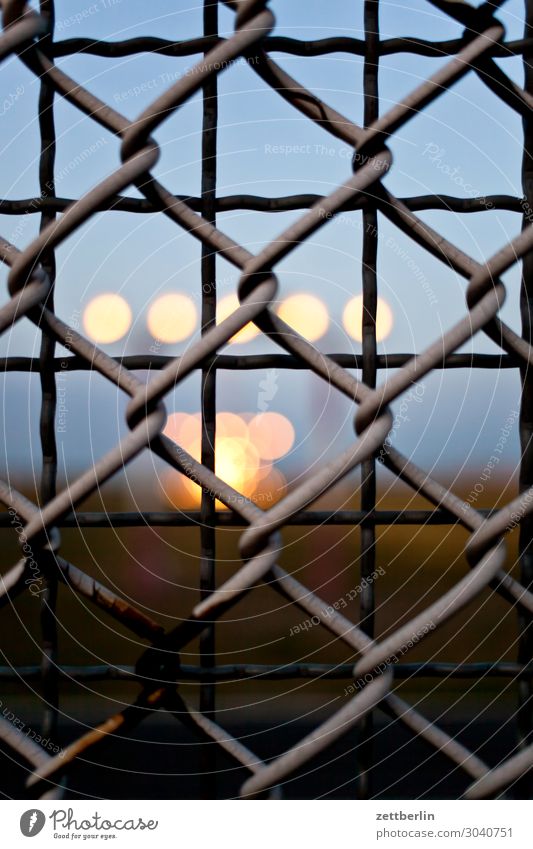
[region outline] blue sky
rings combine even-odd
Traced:
[[[469,196],[501,192],[520,196],[521,121],[472,73],[411,121],[391,141],[394,163],[385,185],[398,196],[438,193]],[[327,194],[350,174],[350,150],[284,102],[242,61],[220,75],[219,162],[218,194],[285,195],[302,192]],[[119,291],[130,301],[135,318],[129,338],[108,349],[111,353],[141,353],[151,343],[144,326],[148,306],[157,294],[178,290],[200,299],[199,244],[163,217],[112,212],[97,215],[58,249],[57,311],[67,320],[101,291]],[[467,462],[484,462],[519,394],[518,376],[512,371],[484,373],[436,372],[425,381],[424,403],[411,411],[411,423],[398,434],[397,446],[447,476]],[[465,313],[465,283],[380,217],[379,287],[396,314],[393,332],[380,349],[384,351],[420,351]],[[339,325],[345,301],[361,291],[361,226],[358,212],[330,223],[279,265],[280,298],[302,290],[317,294],[327,303],[332,324],[329,334],[319,344],[324,351],[358,350]],[[194,0],[168,12],[169,4],[161,2],[70,0],[56,3],[56,38],[89,37],[117,40],[143,34],[182,39],[201,34],[201,3]],[[117,60],[75,56],[61,59],[58,64],[82,84],[132,119],[195,61],[141,54]],[[294,418],[299,449],[288,464],[338,452],[353,436],[351,407],[312,377],[281,373],[273,408]],[[4,96],[23,90],[2,117],[0,192],[6,198],[38,196],[37,82],[18,60],[10,59],[1,69]],[[119,165],[119,144],[108,132],[64,102],[57,102],[57,195],[76,198]],[[66,465],[79,468],[111,446],[123,431],[123,399],[99,377],[70,377],[68,385],[69,427],[61,443]],[[180,194],[199,194],[200,179],[201,98],[196,97],[155,132],[163,154],[154,172],[168,188]],[[362,122],[362,58],[342,54],[307,59],[278,55],[279,63],[306,86],[356,122]],[[338,35],[362,38],[362,4],[340,0],[275,3],[276,34],[310,39]],[[422,213],[423,218],[478,260],[488,257],[520,231],[520,215],[493,211],[461,217],[450,212]],[[433,39],[460,37],[460,27],[424,0],[381,3],[381,37],[412,35]],[[17,462],[39,453],[36,419],[27,432],[20,428],[21,409],[39,410],[38,379],[8,375],[2,424],[6,433],[19,432],[18,446],[2,464]],[[402,54],[382,58],[380,66],[381,110],[388,108],[446,61]],[[272,214],[238,212],[219,215],[219,226],[255,253],[302,213]],[[245,376],[219,373],[220,409],[255,410],[262,372],[249,372]],[[9,336],[1,339],[2,354],[38,354],[39,338],[30,324],[22,321]],[[38,215],[26,220],[0,214],[1,235],[23,248],[37,232]],[[509,295],[501,316],[519,331],[519,270],[514,268],[505,278]],[[169,409],[198,410],[199,382],[194,376],[169,400]],[[522,37],[522,5],[512,0],[498,14],[511,38]],[[238,275],[225,261],[219,261],[219,290],[223,295],[234,289]],[[520,58],[497,60],[516,81],[523,82]],[[481,334],[465,350],[496,352],[495,346]],[[238,350],[253,353],[275,349],[270,340],[260,339]],[[507,462],[511,470],[519,458],[516,432],[509,442]],[[220,31],[231,35],[235,16],[221,8]],[[73,167],[76,156],[94,146],[83,167]],[[103,404],[117,412],[109,423],[98,414]],[[286,153],[286,147],[305,146],[306,153]],[[420,280],[430,286],[436,301],[431,303]],[[179,353],[183,346],[167,346],[163,353]],[[308,421],[320,422],[310,438]]]

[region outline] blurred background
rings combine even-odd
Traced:
[[[113,356],[140,354],[179,356],[200,337],[200,244],[161,215],[112,211],[96,214],[57,250],[56,312]],[[354,441],[354,404],[307,371],[268,368],[245,371],[217,370],[217,473],[265,510]],[[517,491],[520,383],[517,369],[438,369],[421,381],[415,398],[392,405],[402,415],[390,437],[393,445],[476,508],[491,508],[511,500]],[[461,197],[522,196],[520,171],[523,139],[520,120],[471,73],[399,131],[389,142],[395,160],[384,185],[399,197],[439,193]],[[219,75],[218,198],[239,193],[275,197],[301,193],[328,194],[350,174],[352,151],[297,112],[240,60]],[[156,526],[95,528],[73,525],[62,530],[61,555],[138,605],[168,629],[185,617],[198,599],[199,528]],[[361,353],[361,212],[344,212],[277,265],[279,314],[324,353]],[[465,282],[379,216],[378,353],[419,353],[465,314]],[[459,526],[393,524],[377,528],[376,637],[382,637],[450,587],[468,569],[462,550],[468,535]],[[345,682],[320,680],[265,682],[255,680],[216,683],[219,723],[233,729],[248,728],[250,748],[270,757],[342,704]],[[353,663],[349,649],[320,627],[290,634],[306,617],[265,586],[256,589],[217,625],[217,663]],[[129,795],[197,795],[195,749],[182,728],[156,716],[134,733],[140,744],[136,756],[126,742],[104,747],[101,762],[79,764],[71,786],[82,795],[114,795],[114,769],[127,772]],[[398,683],[400,693],[433,719],[487,748],[493,763],[512,745],[516,690],[510,678],[432,679],[408,677]],[[58,373],[57,436],[60,486],[73,480],[126,434],[126,397],[93,370]],[[202,33],[202,3],[170,10],[163,0],[147,5],[136,0],[57,0],[55,37],[118,40],[145,35],[183,40]],[[193,65],[195,57],[175,58],[144,53],[112,60],[84,54],[57,58],[60,67],[131,120]],[[39,197],[38,80],[16,59],[2,65],[3,93],[0,194],[4,200]],[[320,524],[285,528],[280,564],[331,605],[360,582],[360,528]],[[478,600],[410,653],[406,660],[465,662],[515,660],[517,645],[516,613],[489,589]],[[1,476],[37,502],[41,467],[39,374],[2,373]],[[119,166],[118,140],[61,99],[56,97],[56,194],[76,199]],[[83,511],[197,511],[201,489],[146,451],[83,505]],[[133,666],[143,644],[65,587],[59,587],[61,663]],[[448,764],[388,722],[377,738],[376,796],[446,795],[461,776],[447,777]],[[200,196],[202,97],[195,96],[156,131],[162,155],[153,173],[174,194]],[[351,120],[363,123],[362,58],[342,53],[312,59],[274,54],[284,69]],[[311,40],[336,35],[364,38],[363,5],[337,0],[291,4],[273,0],[277,34]],[[484,260],[521,231],[521,215],[492,209],[463,216],[449,211],[418,214],[476,260]],[[130,702],[137,690],[132,683],[66,681],[62,685],[63,741]],[[460,38],[461,27],[422,0],[380,3],[381,37]],[[40,664],[39,605],[28,595],[19,598],[0,618],[3,666]],[[288,785],[288,796],[353,795],[354,739]],[[200,459],[200,375],[193,375],[167,396],[167,434]],[[227,211],[217,216],[217,226],[255,254],[303,213]],[[448,60],[401,54],[380,58],[381,109],[382,113]],[[379,465],[377,510],[430,509],[428,504]],[[3,682],[3,696],[31,726],[39,726],[39,682]],[[22,321],[0,339],[0,357],[39,357],[40,334],[29,321]],[[223,518],[217,532],[217,585],[238,569],[240,530]],[[356,471],[313,506],[328,512],[360,508],[360,471]],[[0,233],[21,249],[38,234],[39,214],[6,215],[0,206]],[[218,321],[236,308],[237,272],[220,257],[217,262]],[[276,352],[276,346],[250,324],[219,353],[256,354]],[[503,277],[509,293],[501,317],[519,333],[519,265]],[[510,40],[523,36],[523,12],[519,0],[510,0],[498,13]],[[3,573],[17,560],[17,539],[12,529],[2,529]],[[461,349],[467,353],[501,353],[480,333]],[[496,60],[515,81],[524,84],[520,56]],[[481,485],[481,474],[505,430],[500,463]],[[198,704],[198,683],[184,680],[180,689],[192,706]],[[240,773],[221,762],[226,789],[237,788]],[[234,15],[220,7],[220,34],[233,33]],[[182,663],[198,664],[198,645],[194,642],[181,655]],[[416,766],[408,789],[401,782],[406,757]],[[355,622],[359,617],[358,597],[343,612]],[[514,531],[507,568],[516,574]],[[378,383],[393,373],[382,369]]]

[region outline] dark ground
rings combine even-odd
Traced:
[[[179,723],[167,716],[160,716],[154,721],[145,721],[134,745],[130,739],[105,742],[90,752],[85,762],[79,762],[70,769],[66,799],[94,798],[113,799],[135,798],[188,799],[205,798],[210,792],[199,772],[205,751]],[[446,799],[459,797],[469,783],[469,779],[446,758],[396,724],[378,726],[374,744],[374,767],[370,770],[371,797],[395,799]],[[289,799],[357,799],[356,752],[357,738],[352,730],[283,785],[283,797]],[[512,750],[515,740],[513,729],[486,722],[474,724],[463,736],[457,727],[446,726],[448,733],[459,734],[459,739],[473,749],[489,764],[495,765]],[[300,722],[269,734],[267,725],[248,726],[244,742],[261,757],[269,758],[301,739],[312,728]],[[236,798],[240,785],[249,774],[224,755],[216,753],[216,795],[220,798]],[[0,756],[0,789],[6,797],[24,798],[25,769],[6,757],[5,753]],[[73,723],[65,736],[75,737]],[[242,733],[244,729],[232,728],[232,732]]]

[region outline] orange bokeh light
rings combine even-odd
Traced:
[[[154,300],[149,309],[147,319],[148,329],[154,338],[166,344],[182,341],[191,336],[195,329],[197,322],[197,310],[193,301],[189,296],[179,293],[167,293]]]
[[[236,310],[240,305],[239,300],[236,294],[229,294],[221,299],[217,305],[217,324],[219,324]],[[258,335],[259,329],[251,322],[249,322],[229,340],[229,344],[243,344],[249,342]]]
[[[130,328],[132,321],[132,312],[130,306],[122,296],[112,293],[106,293],[97,296],[91,300],[84,310],[83,319],[83,324],[86,334],[95,342],[101,344],[109,344],[117,341],[124,337]]]
[[[256,447],[261,458],[270,461],[278,459],[285,455],[293,447],[295,436],[293,425],[284,415],[276,412],[267,412],[258,414],[252,418],[248,425],[250,439]]]
[[[316,296],[304,293],[291,295],[280,304],[277,310],[278,316],[298,333],[310,341],[317,341],[327,332],[329,325],[329,318],[327,310],[323,302]]]
[[[343,325],[348,334],[357,341],[362,342],[362,327],[363,301],[362,294],[351,299],[346,305],[343,312]],[[376,340],[379,342],[386,338],[391,332],[394,322],[394,318],[392,310],[387,302],[379,296],[377,301],[376,324]]]
[[[219,412],[217,416],[215,469],[217,476],[244,496],[253,500],[265,509],[281,498],[286,488],[286,480],[280,471],[272,466],[272,462],[289,452],[295,439],[294,429],[290,421],[280,413],[267,412],[247,417],[229,412]],[[201,454],[201,418],[199,413],[193,414],[175,412],[169,416],[163,432],[199,462]],[[178,509],[195,509],[200,506],[202,490],[200,486],[185,475],[169,470],[163,475],[162,484],[167,501]],[[227,509],[220,501],[216,500],[216,509]]]

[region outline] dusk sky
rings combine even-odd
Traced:
[[[199,244],[162,215],[97,214],[59,248],[55,309],[67,321],[83,314],[91,299],[105,292],[120,293],[132,310],[132,327],[122,340],[102,347],[112,354],[147,352],[154,340],[145,326],[149,307],[159,295],[176,292],[189,296],[200,310]],[[469,197],[500,193],[522,196],[520,178],[522,131],[519,119],[472,72],[391,138],[394,163],[384,185],[398,196],[438,193]],[[351,150],[292,108],[241,61],[220,74],[218,196],[247,193],[273,197],[303,192],[328,194],[350,174]],[[409,407],[410,424],[395,435],[395,445],[447,478],[468,462],[480,463],[489,456],[508,415],[518,407],[519,381],[516,371],[488,372],[457,370],[447,374],[439,370],[424,380],[423,403]],[[465,314],[465,282],[408,239],[380,215],[379,290],[395,317],[392,331],[380,345],[381,352],[419,352]],[[343,329],[342,316],[346,303],[361,292],[361,213],[347,213],[324,227],[277,267],[281,301],[296,293],[316,294],[328,308],[330,329],[315,343],[325,352],[360,351],[360,346]],[[353,405],[312,377],[297,371],[274,375],[275,389],[269,408],[292,418],[296,436],[293,452],[283,461],[287,470],[338,452],[353,439]],[[56,38],[89,37],[117,40],[147,34],[178,40],[202,33],[201,2],[169,13],[161,0],[151,2],[66,0],[56,4]],[[141,54],[121,59],[78,56],[57,60],[64,70],[131,120],[194,64],[195,56],[181,59]],[[4,97],[11,95],[9,108],[3,107],[1,197],[18,198],[38,196],[37,80],[13,58],[4,67]],[[80,469],[111,446],[124,431],[125,399],[99,376],[70,376],[67,381],[68,428],[58,436],[63,465]],[[74,199],[109,174],[119,164],[119,144],[111,134],[64,102],[56,103],[58,141],[56,194]],[[153,173],[175,194],[200,194],[202,98],[197,96],[155,131],[162,155]],[[293,76],[355,122],[362,123],[362,58],[341,54],[307,60],[279,54],[276,58]],[[275,0],[276,34],[312,39],[338,35],[362,38],[362,3],[356,8],[342,0],[296,4]],[[447,211],[419,214],[477,260],[487,258],[520,230],[521,220],[517,213],[492,211],[462,216]],[[38,456],[38,377],[3,376],[6,388],[2,423],[6,436],[20,434],[1,464],[11,469]],[[461,28],[423,0],[410,0],[408,5],[381,3],[381,38],[407,33],[427,38],[459,38]],[[383,57],[380,64],[381,111],[385,111],[447,60],[401,55]],[[244,212],[220,214],[218,226],[255,253],[303,212],[273,214]],[[241,375],[219,372],[218,408],[238,412],[256,412],[265,371]],[[39,336],[28,321],[22,321],[0,341],[2,355],[38,355]],[[37,233],[39,219],[0,215],[1,234],[21,248]],[[194,376],[166,400],[169,411],[194,412],[199,409],[199,378]],[[508,295],[501,316],[519,332],[519,268],[505,275]],[[511,39],[521,37],[521,4],[513,0],[497,13]],[[222,259],[218,264],[219,298],[236,291],[237,273]],[[273,343],[259,336],[249,343],[231,346],[235,353],[274,351]],[[516,425],[507,447],[506,465],[511,471],[519,461]],[[516,81],[523,80],[520,58],[497,60]],[[200,333],[197,323],[193,337],[161,347],[160,354],[178,354]],[[496,352],[496,347],[480,333],[465,350]],[[221,10],[220,33],[232,34],[234,14]],[[102,404],[113,415],[101,416]],[[83,166],[75,163],[83,152]]]

